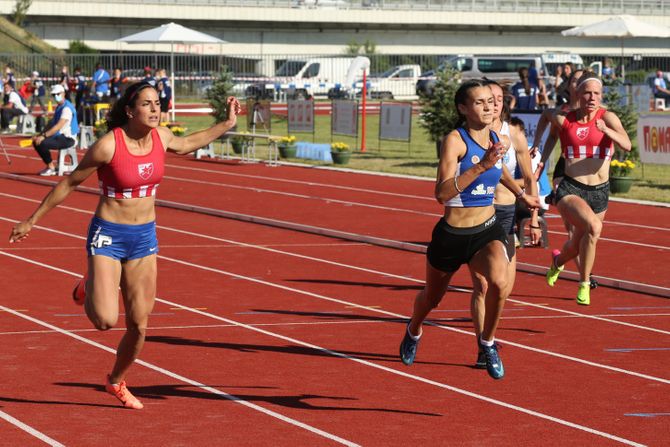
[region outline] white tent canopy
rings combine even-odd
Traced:
[[[622,75],[625,79],[625,74],[623,65],[624,49],[624,39],[640,37],[665,38],[670,37],[670,28],[668,27],[645,22],[633,16],[627,15],[619,15],[608,19],[587,25],[571,28],[560,32],[564,36],[606,38],[621,38],[622,60]]]
[[[170,22],[159,27],[147,30],[118,39],[119,42],[134,43],[169,43],[171,56],[171,75],[170,77],[172,89],[172,111],[171,109],[172,120],[175,120],[175,97],[174,62],[174,44],[184,44],[211,43],[220,44],[226,42],[213,36]]]

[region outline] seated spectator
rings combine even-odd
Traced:
[[[658,70],[656,73],[656,77],[653,82],[653,94],[655,98],[661,98],[666,100],[666,106],[670,105],[670,91],[668,88],[662,71]]]
[[[520,68],[519,73],[520,81],[515,84],[511,87],[511,92],[514,97],[514,108],[517,110],[534,110],[537,108],[538,100],[538,87],[534,86],[529,82],[528,75],[528,68]]]
[[[42,113],[46,113],[47,109],[44,103],[44,98],[46,94],[45,89],[44,83],[39,77],[39,72],[33,70],[30,81],[32,85],[33,93],[29,109],[31,114],[36,103],[39,103]]]
[[[65,90],[61,84],[56,84],[51,87],[51,96],[57,105],[52,119],[47,123],[46,128],[43,132],[33,138],[33,146],[44,162],[47,166],[38,174],[42,176],[49,176],[56,175],[56,168],[51,155],[50,150],[55,149],[65,149],[76,144],[76,137],[79,130],[76,111],[72,103],[65,99]]]
[[[11,83],[6,82],[3,87],[4,93],[3,104],[1,107],[1,117],[0,121],[2,133],[8,133],[10,121],[17,116],[23,115],[28,113],[28,109],[20,95],[15,90]]]

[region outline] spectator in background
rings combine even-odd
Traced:
[[[169,122],[170,120],[168,112],[169,112],[170,105],[172,98],[172,89],[165,69],[161,69],[157,71],[159,79],[157,84],[157,88],[159,93],[160,107],[161,111],[161,122]]]
[[[28,109],[19,94],[14,89],[11,83],[5,82],[3,86],[4,93],[3,104],[1,107],[0,125],[3,133],[9,133],[9,122],[16,116],[24,115],[28,113]]]
[[[3,85],[6,84],[10,84],[13,90],[14,89],[16,88],[15,79],[11,66],[8,63],[5,67],[5,72],[2,82],[3,80]]]
[[[656,78],[654,79],[653,90],[653,94],[655,98],[660,98],[665,99],[667,107],[670,100],[670,91],[667,86],[664,76],[663,72],[659,69],[656,73]]]
[[[155,77],[154,77],[152,73],[153,71],[151,67],[147,66],[144,69],[144,77],[142,81],[146,82],[152,86],[155,87],[157,82]]]
[[[552,99],[556,102],[558,101],[559,91],[561,90],[561,86],[563,82],[563,66],[558,64],[556,68],[555,75],[553,85]]]
[[[528,68],[523,67],[518,70],[520,81],[515,84],[511,87],[511,92],[514,97],[512,107],[517,110],[534,110],[537,108],[538,100],[538,88],[530,83],[528,76]]]
[[[18,93],[23,100],[25,104],[28,100],[33,94],[33,88],[31,80],[29,79],[24,82],[20,88],[18,92]]]
[[[75,67],[74,73],[71,79],[70,87],[70,91],[75,92],[75,105],[74,103],[76,109],[78,122],[82,122],[83,114],[83,99],[87,89],[85,76],[83,75],[80,67]]]
[[[110,89],[111,93],[110,95],[110,99],[112,103],[116,102],[122,95],[124,90],[124,85],[127,81],[127,78],[123,77],[121,68],[118,67],[114,69],[112,78],[110,81]]]
[[[546,87],[544,80],[540,75],[545,73],[538,72],[535,61],[531,61],[528,70],[528,79],[531,85],[537,88],[538,92],[538,104],[545,109],[548,102]]]
[[[96,66],[96,70],[93,75],[93,80],[91,88],[91,92],[94,92],[99,101],[107,101],[109,97],[109,82],[111,77],[107,71],[103,67],[99,62]]]
[[[605,58],[604,63],[603,61],[602,75],[603,81],[610,82],[616,79],[616,75],[615,71],[612,67],[611,65],[611,61],[609,58]]]
[[[44,100],[45,94],[46,96],[45,87],[43,82],[39,76],[39,72],[33,71],[30,79],[33,91],[33,95],[31,100],[29,110],[32,114],[35,105],[38,103],[43,114],[47,113],[47,108],[45,107]]]
[[[51,87],[51,96],[57,105],[53,117],[47,125],[45,130],[33,138],[33,146],[44,162],[47,166],[38,174],[42,176],[51,176],[56,175],[56,169],[50,151],[56,149],[64,149],[72,146],[76,143],[76,139],[79,129],[76,113],[73,105],[69,101],[65,99],[65,90],[61,84],[56,84]]]
[[[61,71],[59,80],[59,84],[63,87],[65,94],[65,98],[67,101],[71,101],[70,93],[70,89],[71,79],[68,70],[69,70],[67,65],[63,65]]]

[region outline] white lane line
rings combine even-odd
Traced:
[[[373,320],[363,320],[335,321],[301,322],[265,323],[248,323],[251,327],[278,327],[301,326],[343,325],[354,324],[381,324],[385,321]],[[211,329],[234,327],[236,325],[226,324],[213,324],[211,325],[190,325],[152,326],[148,328],[148,332],[154,331],[171,330]],[[22,335],[41,334],[54,333],[54,331],[46,330],[31,330],[27,331],[12,331],[0,332],[0,336],[11,335]],[[99,332],[99,330],[92,328],[86,329],[69,329],[74,333]],[[125,331],[125,328],[113,328],[108,331]],[[86,317],[85,314],[79,314],[76,316]],[[263,314],[267,314],[265,311]]]
[[[488,403],[542,419],[561,425],[628,445],[641,447],[645,445],[618,436],[523,407],[485,396],[443,383],[381,365],[296,339],[255,327],[161,298],[156,297],[156,301],[194,313],[208,318],[217,320],[268,336],[354,362],[398,376],[427,384]],[[311,427],[280,415],[255,405],[213,388],[201,384],[144,361],[136,359],[136,363],[176,379],[271,415],[309,430]],[[0,305],[0,310],[4,310],[12,314],[99,348],[108,352],[115,353],[113,349],[42,321],[22,314]],[[40,262],[12,255],[10,257],[49,269],[62,270]],[[339,442],[347,445],[356,445],[331,434]],[[220,272],[215,269],[199,266],[203,269],[214,272]],[[326,438],[329,434],[319,430],[320,434]],[[181,264],[190,265],[190,263],[177,261]],[[1,251],[0,255],[8,255]]]
[[[0,410],[0,419],[3,419],[9,423],[24,431],[28,433],[34,437],[53,447],[65,447],[64,445],[26,424],[6,413]]]
[[[159,258],[185,264],[197,268],[223,274],[232,278],[249,281],[321,299],[378,313],[386,314],[399,318],[407,318],[407,316],[393,313],[387,311],[308,292],[259,279],[211,268],[164,256],[158,254]],[[660,382],[670,384],[670,380],[647,375],[562,354],[517,343],[503,339],[498,340],[512,346],[538,353],[592,366]],[[660,333],[670,333],[659,329],[613,320],[545,306],[508,298],[507,302],[513,302],[550,311],[612,323]],[[300,255],[295,255],[296,257],[307,258],[320,262],[378,274],[382,272],[334,262],[307,257]],[[45,227],[36,226],[36,228],[74,238],[86,239],[82,236],[76,235]],[[433,324],[441,329],[473,336],[471,332],[434,323]],[[424,281],[398,275],[392,276],[419,283]],[[271,249],[263,249],[289,255],[294,254]],[[13,221],[12,219],[0,217],[0,220]],[[211,239],[218,239],[213,236],[201,236]],[[190,233],[183,230],[176,230],[182,233]],[[246,246],[254,246],[250,244],[242,243]],[[0,253],[9,256],[14,256],[7,253]],[[190,234],[197,235],[197,233]]]
[[[166,369],[145,361],[138,359],[136,363],[154,371],[205,391],[242,405],[259,412],[282,421],[344,445],[353,447],[359,445],[352,442],[289,417],[244,400],[236,396],[206,385]],[[117,354],[114,349],[101,344],[41,320],[16,312],[4,306],[0,305],[0,309],[38,325],[45,327],[61,334],[75,339],[81,342],[112,354]],[[52,268],[52,266],[34,261],[22,259],[40,267]],[[62,271],[61,269],[55,268],[56,271]]]
[[[169,167],[178,169],[209,173],[260,180],[264,182],[270,181],[308,186],[313,186],[331,189],[339,189],[349,191],[363,192],[372,194],[406,198],[433,202],[435,199],[432,197],[395,193],[379,190],[362,188],[306,181],[287,179],[254,175],[235,173],[224,171],[181,166],[172,164],[165,164]],[[426,181],[434,181],[431,179],[426,179]]]
[[[666,250],[670,250],[669,246],[636,242],[626,240],[609,238],[604,237],[600,236],[599,241],[603,241],[623,244],[626,245],[630,245],[643,247],[657,249]],[[555,234],[563,236],[567,236],[567,233],[563,231],[558,231],[548,230],[547,232],[550,234]]]
[[[416,210],[378,205],[360,202],[356,202],[344,200],[304,194],[292,193],[287,192],[261,188],[253,186],[244,186],[199,180],[174,177],[165,175],[164,178],[176,181],[228,188],[247,190],[267,194],[274,194],[283,196],[303,199],[323,201],[327,203],[335,203],[347,206],[357,206],[382,210],[387,211],[408,213],[412,214],[429,216],[437,218],[442,214],[431,212],[425,212]]]

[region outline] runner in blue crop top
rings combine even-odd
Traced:
[[[491,377],[498,380],[504,376],[504,369],[494,341],[495,333],[506,296],[506,266],[508,262],[505,247],[508,237],[497,222],[492,204],[495,187],[502,175],[502,182],[530,208],[539,207],[539,198],[525,195],[501,161],[510,141],[499,142],[497,135],[489,129],[493,119],[493,95],[490,87],[480,80],[470,80],[462,83],[455,95],[455,104],[461,118],[465,124],[462,129],[454,130],[443,139],[435,191],[435,196],[439,202],[445,205],[443,218],[435,226],[427,252],[426,285],[416,297],[411,318],[400,346],[400,358],[408,366],[414,361],[423,323],[432,309],[440,303],[452,277],[462,264],[468,264],[470,271],[483,276],[489,285],[485,299],[487,310],[480,341],[486,360],[486,368]]]

